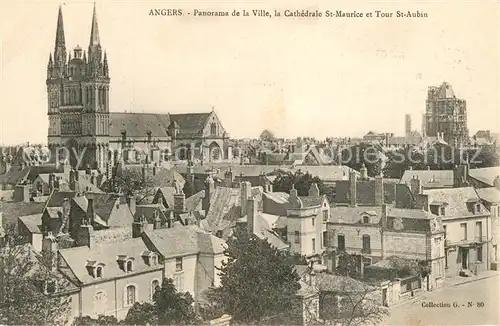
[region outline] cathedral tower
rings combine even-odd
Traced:
[[[48,143],[54,161],[63,157],[68,158],[72,166],[82,169],[89,165],[94,168],[103,169],[108,157],[109,115],[109,87],[110,83],[108,63],[106,53],[103,54],[100,42],[96,10],[94,3],[88,55],[77,45],[74,49],[72,56],[66,52],[62,10],[59,6],[54,54],[50,54],[47,69],[48,112],[49,118]]]

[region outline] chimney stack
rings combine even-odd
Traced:
[[[255,229],[256,223],[257,207],[254,199],[248,199],[246,202],[247,225],[247,229],[249,237],[253,236],[256,230]]]
[[[410,181],[410,188],[413,195],[416,196],[422,193],[422,186],[421,181],[418,176],[414,176]]]
[[[231,169],[230,169],[224,173],[224,179],[225,187],[232,188],[233,180],[233,174]]]
[[[87,198],[88,202],[87,212],[86,214],[87,220],[89,225],[93,225],[95,218],[95,211],[94,202],[93,198]]]
[[[186,200],[184,192],[181,189],[180,192],[174,194],[174,210],[176,214],[180,214],[186,212]]]
[[[156,231],[156,229],[160,229],[161,227],[161,219],[160,219],[158,211],[155,211],[155,215],[153,223],[153,227]]]
[[[355,206],[357,206],[357,175],[355,171],[351,170],[349,173],[350,193],[350,205],[354,207]]]
[[[251,186],[250,182],[246,181],[240,183],[240,193],[241,211],[241,215],[242,217],[246,215],[247,211],[246,206],[247,206],[247,202],[251,197]]]
[[[211,196],[213,195],[215,188],[215,184],[213,178],[209,175],[205,181],[205,193],[204,197],[202,201],[202,208],[205,212],[206,215],[210,207]]]
[[[76,185],[75,172],[74,170],[70,170],[69,173],[69,186],[71,191],[76,191]]]

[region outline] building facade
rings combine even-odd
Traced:
[[[450,84],[444,81],[440,86],[433,86],[429,87],[426,103],[425,126],[425,136],[437,137],[441,133],[445,142],[452,146],[458,146],[462,144],[467,144],[469,136],[467,124],[467,112],[466,101],[456,97]]]
[[[48,132],[48,143],[52,159],[66,157],[74,168],[78,164],[81,169],[87,166],[103,169],[108,161],[113,161],[122,158],[126,161],[156,161],[178,159],[182,160],[195,159],[210,161],[219,161],[233,158],[232,148],[226,144],[228,136],[220,121],[214,111],[209,112],[185,114],[148,114],[110,112],[110,79],[107,55],[100,42],[96,10],[94,5],[89,45],[87,52],[77,45],[72,52],[66,49],[62,10],[59,8],[54,52],[49,55],[46,84],[47,88],[49,125]]]

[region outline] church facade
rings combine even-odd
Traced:
[[[66,48],[62,10],[59,6],[54,53],[50,53],[47,70],[48,118],[49,116],[48,144],[53,160],[65,157],[69,160],[72,166],[80,168],[90,167],[104,169],[107,162],[116,162],[120,160],[130,163],[159,162],[163,160],[186,160],[214,162],[234,159],[232,147],[228,145],[229,137],[213,109],[209,112],[184,114],[163,114],[110,112],[110,79],[107,55],[101,46],[95,5],[94,5],[89,46],[87,52],[78,46],[68,53]]]

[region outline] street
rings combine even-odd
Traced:
[[[411,302],[395,307],[391,309],[391,314],[383,324],[388,325],[494,325],[500,325],[499,310],[499,276],[493,277],[447,288],[441,291],[426,293],[416,301]]]

